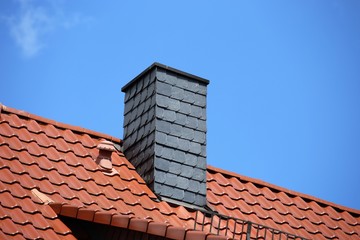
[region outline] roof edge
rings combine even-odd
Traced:
[[[185,72],[171,67],[157,62],[154,62],[154,63],[144,70],[129,82],[124,86],[121,89],[122,92],[125,92],[127,88],[128,88],[131,86],[140,78],[145,74],[155,68],[159,68],[173,72],[174,72],[177,74],[181,75],[194,79],[207,85],[208,85],[210,81],[204,78]]]
[[[122,144],[122,140],[120,139],[107,134],[102,133],[91,130],[81,127],[68,124],[55,121],[48,118],[43,117],[21,110],[20,110],[6,106],[0,103],[0,118],[2,113],[10,113],[15,114],[22,117],[35,120],[43,123],[50,124],[62,129],[68,129],[76,132],[83,133],[93,136],[106,139],[116,143]]]
[[[221,173],[221,174],[229,176],[234,177],[250,182],[279,191],[285,192],[296,196],[324,204],[342,210],[354,213],[360,215],[360,210],[348,207],[338,204],[322,199],[318,198],[314,196],[299,192],[292,190],[266,182],[262,180],[245,176],[234,172],[219,168],[209,165],[207,165],[207,170],[208,170]]]
[[[109,211],[90,209],[65,203],[50,203],[49,205],[57,215],[59,215],[72,218],[111,226],[145,233],[169,239],[177,238],[181,235],[181,239],[187,240],[194,239],[194,233],[196,237],[199,233],[203,239],[221,240],[228,239],[228,237],[191,229],[185,227],[175,226],[168,223],[156,221],[144,218],[139,218],[135,216],[128,215],[124,215],[120,213],[113,213]]]

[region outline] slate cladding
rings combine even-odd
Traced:
[[[125,86],[121,90],[125,92],[124,127],[124,154],[135,167],[138,172],[154,192],[162,197],[198,206],[206,206],[206,97],[208,80],[168,67],[158,63],[155,63],[148,68]]]

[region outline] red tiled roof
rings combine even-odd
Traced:
[[[251,237],[260,236],[266,232],[263,227],[255,227],[259,224],[310,239],[360,239],[360,211],[344,207],[256,180],[209,166],[207,176],[207,197],[210,208],[220,214],[213,215],[181,206],[177,206],[158,200],[154,193],[149,189],[133,167],[119,150],[112,154],[112,164],[115,171],[108,173],[102,171],[95,161],[99,153],[96,146],[103,139],[121,145],[121,140],[85,129],[60,123],[0,105],[0,239],[11,237],[22,239],[75,239],[70,229],[61,221],[60,216],[106,224],[159,236],[178,239],[215,239],[240,238],[250,223],[245,221],[241,228],[241,219],[252,222]],[[230,217],[226,221],[223,215]],[[277,237],[281,234],[275,231]]]

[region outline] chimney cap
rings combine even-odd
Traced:
[[[152,65],[147,68],[128,83],[121,89],[122,92],[126,92],[126,89],[133,85],[135,82],[145,74],[155,68],[159,68],[176,73],[177,74],[191,78],[203,83],[207,85],[209,84],[209,80],[202,78],[192,74],[173,68],[157,62],[154,62]]]

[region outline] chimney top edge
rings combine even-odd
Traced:
[[[193,79],[203,83],[207,85],[209,84],[209,80],[205,79],[195,75],[179,70],[168,66],[157,62],[155,62],[147,68],[138,75],[124,86],[125,87],[122,87],[121,91],[124,92],[131,86],[140,78],[148,72],[149,72],[155,68],[159,68],[176,73],[177,74],[185,76]]]

